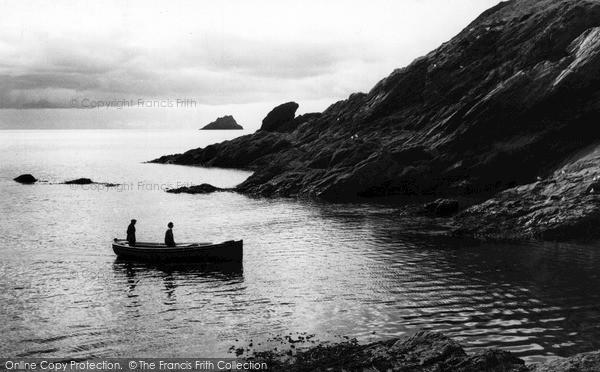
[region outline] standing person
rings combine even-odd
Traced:
[[[127,240],[130,246],[135,246],[136,242],[136,235],[135,237],[136,232],[135,225],[137,221],[135,220],[137,219],[132,219],[130,224],[127,229]]]
[[[165,243],[167,246],[168,247],[175,247],[176,245],[174,238],[172,229],[174,225],[173,224],[172,222],[169,222],[167,226],[168,226],[168,230],[166,231],[165,238]]]

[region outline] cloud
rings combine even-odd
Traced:
[[[70,99],[163,99],[190,98],[204,104],[217,105],[236,103],[331,98],[332,102],[355,91],[367,90],[379,79],[450,37],[469,21],[483,9],[498,2],[494,0],[458,0],[452,5],[464,19],[446,17],[448,4],[440,0],[375,1],[369,4],[351,0],[343,4],[327,0],[320,2],[303,1],[289,2],[259,0],[251,2],[233,0],[226,2],[182,2],[175,6],[163,1],[149,1],[144,3],[111,1],[87,4],[69,1],[53,6],[27,1],[9,3],[0,30],[0,108],[70,107]],[[480,10],[473,10],[476,2]]]
[[[287,91],[297,91],[297,96],[306,96],[306,87],[315,86],[305,80],[329,80],[345,66],[373,63],[376,51],[370,51],[368,46],[346,45],[342,43],[265,41],[230,35],[210,33],[189,41],[178,48],[161,47],[156,49],[133,47],[117,43],[99,42],[86,42],[75,40],[37,40],[30,49],[20,51],[21,57],[12,65],[5,62],[0,69],[5,73],[0,76],[0,107],[37,107],[48,101],[48,107],[69,107],[70,98],[110,99],[126,97],[171,98],[177,95],[186,95],[210,104],[222,104],[261,99]],[[316,93],[313,88],[310,93],[322,95],[324,89]]]

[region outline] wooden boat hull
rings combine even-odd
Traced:
[[[233,241],[234,240],[215,244],[209,243],[187,244],[182,244],[175,247],[167,247],[163,244],[151,243],[136,243],[136,247],[132,247],[123,241],[117,241],[112,244],[113,250],[119,258],[143,261],[164,262],[184,261],[189,262],[214,261],[237,261],[241,262],[243,258],[243,240]]]

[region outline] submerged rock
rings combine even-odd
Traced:
[[[231,115],[220,117],[214,121],[201,128],[201,130],[241,130],[244,128],[240,125],[239,125]]]
[[[38,181],[35,177],[30,174],[23,174],[13,179],[15,181],[19,183],[26,184],[32,184]]]

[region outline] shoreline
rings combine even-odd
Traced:
[[[272,372],[339,371],[367,371],[371,372],[396,371],[427,372],[434,371],[447,372],[592,372],[600,370],[600,350],[581,353],[565,358],[557,357],[544,362],[527,363],[510,352],[494,348],[485,349],[475,352],[468,352],[456,341],[439,332],[419,331],[412,335],[364,344],[360,344],[354,339],[333,344],[323,343],[293,351],[271,350],[255,352],[243,360],[267,364]]]

